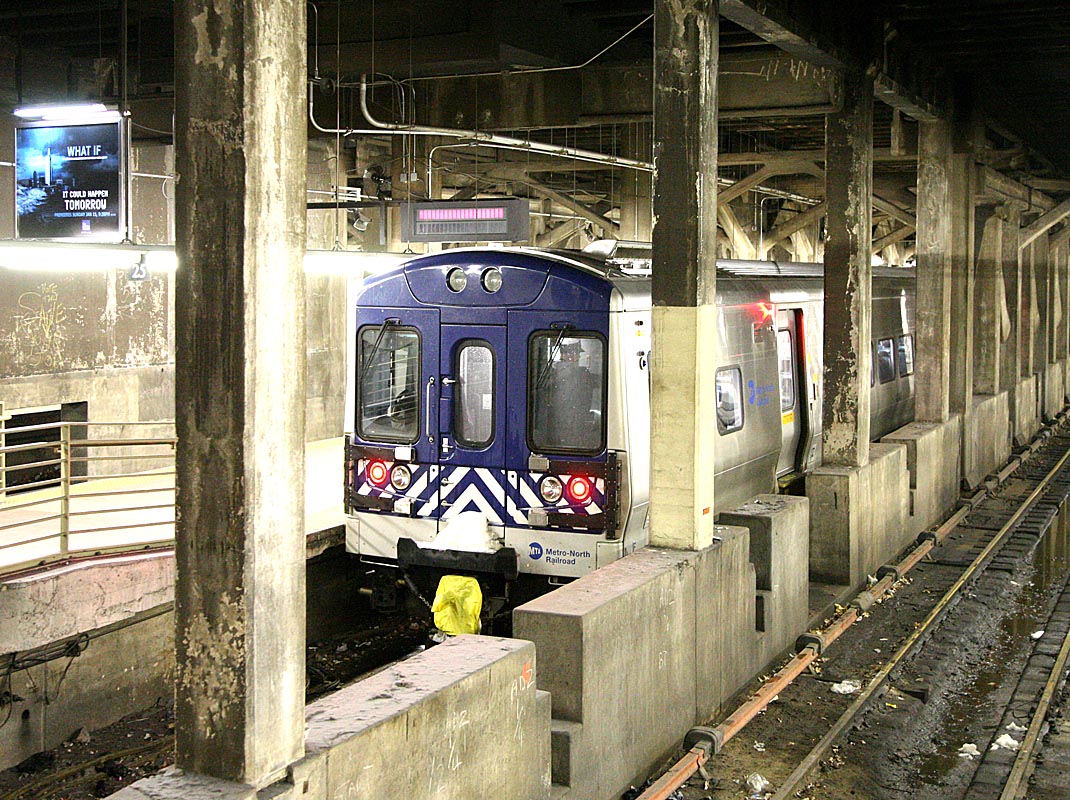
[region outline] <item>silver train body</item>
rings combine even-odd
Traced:
[[[520,575],[575,578],[647,544],[649,536],[651,289],[650,273],[582,253],[475,247],[421,257],[366,283],[358,300],[355,432],[347,440],[347,549],[371,565],[495,575],[509,581]],[[715,511],[730,509],[821,463],[823,281],[821,265],[725,262],[717,266],[717,385],[709,387],[717,407]],[[914,271],[880,267],[873,279],[871,435],[875,439],[912,421],[914,412]],[[552,396],[550,375],[567,368],[583,372],[583,388]],[[578,426],[564,435],[542,429],[547,419],[560,419],[558,426]],[[396,408],[405,396],[406,421],[398,426]],[[554,417],[553,403],[568,405],[568,413]]]

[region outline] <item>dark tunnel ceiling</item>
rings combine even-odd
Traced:
[[[883,49],[894,46],[919,68],[933,66],[952,78],[958,99],[970,98],[992,119],[1011,145],[1017,137],[1054,164],[1060,177],[1070,176],[1070,28],[1070,0],[877,0],[871,3],[842,0],[783,0],[779,6],[828,32],[863,63],[879,62]],[[377,67],[410,74],[566,64],[580,62],[652,14],[652,0],[545,0],[537,3],[503,0],[324,0],[316,3],[320,48],[333,48],[337,42],[363,45],[369,57],[379,56]],[[8,0],[0,5],[0,22],[10,55],[4,71],[14,72],[17,98],[19,58],[34,50],[49,49],[80,60],[119,58],[121,0],[55,1]],[[173,55],[172,0],[129,0],[129,58],[136,91],[167,91]],[[785,147],[810,148],[823,140],[822,119],[762,120]],[[652,50],[652,24],[646,23],[602,59],[605,63],[649,62]],[[723,51],[766,46],[756,35],[722,18],[721,45]],[[878,111],[877,143],[879,147],[890,112]],[[310,41],[318,34],[314,14],[310,9]],[[483,39],[489,45],[474,52],[470,42]]]

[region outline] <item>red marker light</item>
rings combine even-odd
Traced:
[[[367,467],[366,474],[369,481],[375,485],[380,487],[385,486],[389,478],[389,472],[384,462],[380,461],[370,461]]]
[[[583,476],[573,476],[569,480],[566,486],[566,491],[571,502],[578,504],[582,504],[586,503],[590,500],[592,491],[591,483],[587,477]]]
[[[758,310],[758,322],[763,323],[773,316],[773,307],[772,303],[760,302],[757,304]]]

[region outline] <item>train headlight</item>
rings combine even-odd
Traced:
[[[483,289],[489,293],[495,293],[502,287],[502,274],[497,268],[491,267],[483,271],[481,275],[481,282]]]
[[[390,472],[390,481],[392,486],[399,491],[403,491],[408,488],[411,482],[411,473],[408,467],[403,465],[395,465]]]
[[[449,270],[447,274],[447,286],[451,292],[458,293],[464,290],[467,284],[467,276],[465,272],[462,268],[456,267]]]
[[[543,500],[549,503],[555,503],[561,498],[563,491],[563,487],[561,481],[557,478],[553,476],[548,476],[543,478],[539,485],[539,491]]]
[[[376,460],[369,463],[366,470],[366,478],[373,484],[379,487],[385,486],[389,478],[389,472],[384,462]]]
[[[590,501],[592,492],[592,488],[590,480],[584,476],[579,475],[571,477],[567,483],[566,490],[569,498],[573,503],[580,504],[584,504]]]

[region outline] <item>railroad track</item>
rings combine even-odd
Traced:
[[[642,800],[717,797],[716,788],[729,789],[757,764],[772,782],[763,795],[782,800],[795,797],[846,798],[1025,798],[1050,707],[1063,687],[1070,650],[1070,591],[1067,587],[1070,526],[1059,513],[1070,493],[1070,435],[1063,419],[938,530],[919,538],[919,545],[816,635],[800,637],[798,654],[733,713],[713,727],[695,728],[685,742],[689,752],[641,795]],[[876,638],[889,607],[873,608],[896,591],[896,604],[914,588],[899,579],[920,563],[930,597],[910,600],[918,608],[929,606],[901,635]],[[851,662],[838,669],[836,651],[827,649],[855,623],[866,618],[873,620],[850,635]],[[858,694],[836,699],[827,693],[836,676],[864,675]],[[823,735],[815,730],[814,716],[828,716]],[[1012,681],[995,679],[999,670],[1020,677]],[[701,770],[709,777],[697,784],[688,777]],[[747,735],[729,744],[757,717]],[[1070,763],[1070,732],[1065,750]]]

